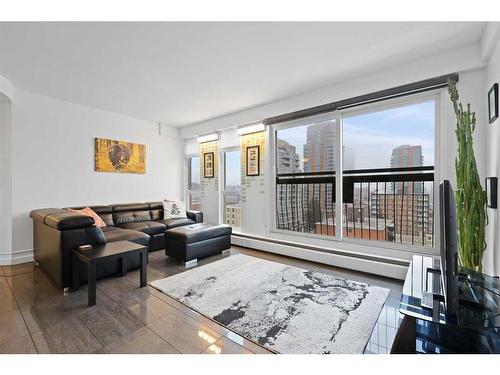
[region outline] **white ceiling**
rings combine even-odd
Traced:
[[[386,66],[396,65],[443,50],[480,40],[486,24],[468,22],[446,23],[305,23],[123,23],[0,23],[0,74],[9,79],[18,88],[85,105],[154,121],[163,121],[174,126],[183,126],[249,108],[327,85],[354,74],[361,74]]]

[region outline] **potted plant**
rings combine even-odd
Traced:
[[[483,254],[486,248],[485,235],[485,228],[487,224],[487,215],[486,208],[487,198],[481,184],[474,153],[473,140],[473,133],[475,129],[476,121],[475,113],[471,111],[469,103],[464,111],[462,104],[458,102],[459,97],[455,82],[448,79],[448,89],[456,117],[457,123],[455,131],[458,145],[458,154],[455,160],[456,177],[457,187],[455,194],[457,209],[457,225],[459,261],[462,267],[481,272]]]

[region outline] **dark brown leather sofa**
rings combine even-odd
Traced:
[[[165,231],[181,226],[203,222],[203,213],[196,211],[186,211],[187,218],[179,219],[164,219],[162,202],[148,202],[144,203],[118,204],[103,206],[90,206],[103,220],[107,226],[102,229],[94,225],[94,219],[88,216],[58,208],[49,208],[33,210],[29,215],[33,219],[34,257],[39,264],[54,280],[57,284],[64,288],[71,287],[71,262],[72,250],[82,245],[89,244],[95,246],[115,241],[128,240],[148,247],[152,251],[165,248]],[[97,278],[118,274],[120,267],[119,262],[108,262],[97,270]],[[139,257],[129,257],[126,262],[129,270],[139,267]],[[86,282],[86,272],[80,272],[82,282]],[[72,207],[77,209],[82,207]]]

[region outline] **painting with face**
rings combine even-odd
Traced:
[[[99,172],[137,173],[145,174],[145,145],[122,141],[99,138],[95,138],[95,170]]]

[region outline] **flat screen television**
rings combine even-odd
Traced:
[[[449,181],[445,180],[439,185],[440,221],[440,235],[441,278],[442,287],[445,303],[445,311],[447,315],[453,315],[457,312],[459,300],[458,279],[457,233],[456,218],[456,206],[454,196],[454,192]]]

